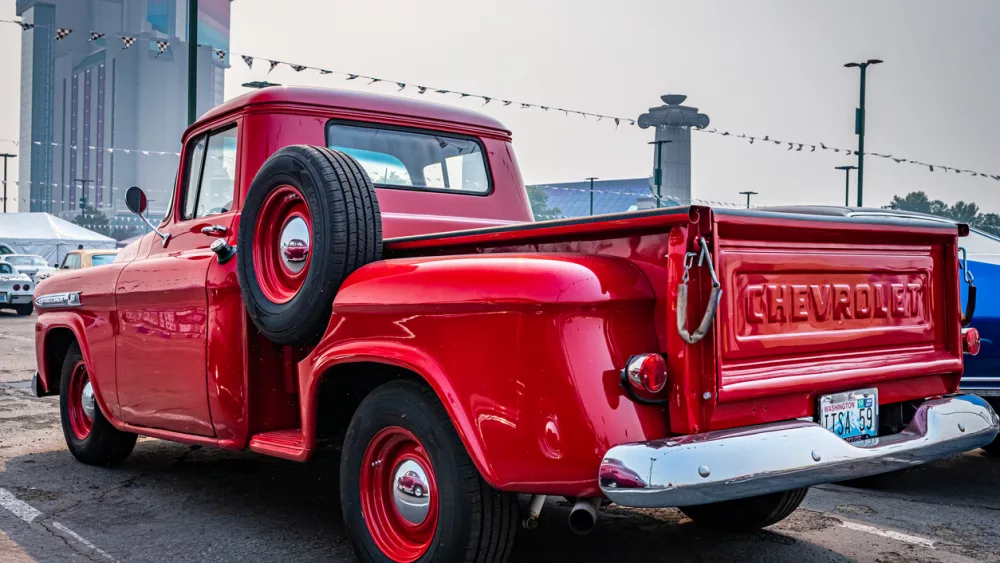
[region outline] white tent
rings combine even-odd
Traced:
[[[116,249],[115,239],[94,232],[47,213],[0,213],[0,241],[10,246],[18,253],[40,255],[49,263],[58,267],[66,253],[81,246],[85,249]]]

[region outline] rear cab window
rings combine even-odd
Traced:
[[[362,165],[376,187],[419,190],[476,195],[488,195],[492,190],[491,180],[482,146],[476,138],[427,131],[393,128],[377,125],[331,121],[327,127],[327,146],[354,157]]]
[[[91,256],[91,262],[92,266],[97,266],[109,264],[113,263],[116,257],[116,254],[95,254]]]

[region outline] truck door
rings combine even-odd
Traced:
[[[206,280],[210,265],[217,259],[209,246],[216,239],[229,233],[234,221],[233,204],[237,162],[237,125],[231,124],[189,139],[185,148],[179,185],[166,223],[159,228],[170,236],[165,246],[155,239],[148,257],[131,262],[120,275],[116,287],[119,329],[116,338],[118,394],[123,420],[131,424],[205,436],[214,436],[207,394],[207,358],[208,306]]]

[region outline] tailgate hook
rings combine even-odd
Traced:
[[[964,280],[968,286],[968,292],[965,310],[962,316],[962,327],[968,327],[971,323],[974,315],[976,303],[976,287],[974,284],[974,277],[968,266],[967,259],[967,250],[963,247],[959,247],[960,259],[959,264],[964,276]]]
[[[684,261],[684,270],[681,282],[678,287],[677,308],[677,325],[679,333],[683,340],[690,344],[698,343],[707,333],[712,323],[717,308],[721,300],[722,292],[721,285],[717,276],[711,256],[708,251],[708,241],[700,237],[696,242],[700,249],[700,253],[690,252],[686,253]],[[686,326],[688,290],[687,283],[690,277],[690,270],[693,266],[696,256],[698,260],[698,267],[707,266],[712,280],[712,288],[709,298],[709,303],[698,327],[693,333],[689,333]]]

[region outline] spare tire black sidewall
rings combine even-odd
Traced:
[[[283,148],[270,157],[256,174],[242,208],[238,238],[237,271],[245,305],[249,316],[260,331],[271,340],[281,344],[307,345],[315,343],[321,336],[330,318],[332,301],[341,284],[353,270],[381,256],[381,224],[374,188],[358,162],[347,155],[324,148],[298,145]],[[310,262],[300,289],[290,300],[283,304],[270,301],[261,288],[253,258],[254,233],[265,201],[274,190],[285,185],[294,187],[300,193],[308,208],[311,219]],[[374,210],[374,219],[357,217],[355,201],[360,195],[367,195]],[[356,243],[358,237],[375,237],[374,252],[365,252],[365,245]],[[348,230],[336,229],[335,225],[345,223]],[[366,229],[365,233],[349,232],[353,229]]]

